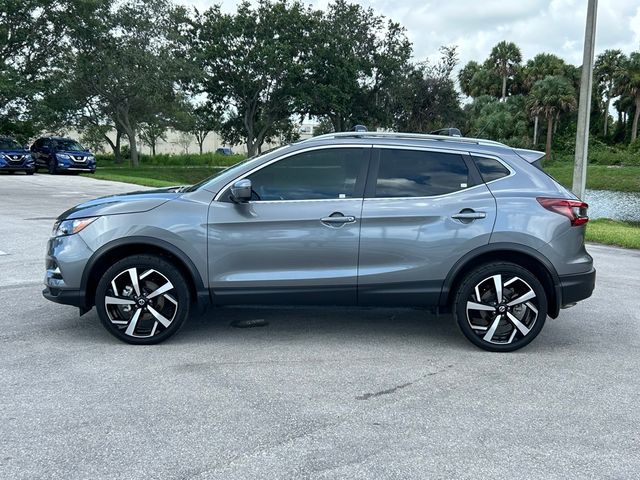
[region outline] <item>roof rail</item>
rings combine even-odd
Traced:
[[[300,143],[324,139],[337,138],[386,138],[409,139],[417,139],[441,141],[446,142],[469,143],[483,145],[506,146],[505,144],[498,142],[489,140],[465,137],[456,137],[440,135],[411,133],[385,132],[358,132],[352,131],[350,132],[338,132],[325,134],[309,138],[304,140]]]

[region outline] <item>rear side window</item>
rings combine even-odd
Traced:
[[[467,188],[469,184],[469,172],[466,164],[462,156],[457,154],[412,150],[390,149],[380,149],[380,164],[376,186],[375,196],[379,198],[396,197],[421,197],[441,195],[458,191]]]
[[[263,168],[250,176],[256,200],[292,200],[337,199],[360,197],[368,161],[369,150],[362,148],[328,148],[298,154],[276,162]]]
[[[474,155],[473,159],[485,183],[508,176],[510,173],[509,169],[505,167],[502,163],[495,159],[482,157],[475,157]]]

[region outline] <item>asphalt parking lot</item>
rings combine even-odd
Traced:
[[[7,479],[135,479],[454,478],[627,479],[640,477],[640,252],[590,245],[599,272],[595,296],[549,321],[538,338],[529,346],[511,355],[482,352],[464,339],[448,316],[434,317],[421,310],[397,309],[228,308],[215,310],[187,324],[176,337],[159,346],[137,347],[120,343],[101,328],[94,310],[80,319],[76,309],[47,302],[41,297],[45,245],[55,217],[68,207],[92,197],[133,190],[139,187],[78,177],[0,175],[0,478]],[[243,329],[230,327],[231,321],[265,319],[267,327]]]

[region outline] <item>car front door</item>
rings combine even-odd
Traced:
[[[359,304],[437,305],[444,279],[458,259],[467,252],[489,242],[496,215],[496,202],[488,188],[481,180],[468,152],[381,146],[374,149],[365,199],[363,203],[358,289]]]
[[[230,195],[230,185],[219,194],[210,206],[208,217],[208,249],[210,288],[217,304],[265,303],[278,304],[285,303],[310,304],[314,303],[353,304],[357,302],[357,262],[362,198],[371,149],[368,145],[311,148],[281,157],[234,180],[251,179],[253,199],[245,203],[235,203]]]

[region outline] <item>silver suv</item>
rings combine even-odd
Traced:
[[[79,306],[81,314],[95,306],[105,328],[116,337],[131,344],[155,344],[175,334],[193,310],[202,312],[207,305],[266,304],[364,305],[430,307],[443,311],[450,309],[463,334],[478,347],[494,351],[511,351],[525,346],[539,334],[548,316],[557,317],[560,310],[590,296],[596,283],[593,262],[584,245],[587,206],[542,171],[539,164],[542,153],[517,149],[486,140],[413,134],[356,132],[320,136],[277,149],[231,167],[195,185],[100,198],[75,207],[59,217],[48,245],[44,296],[52,301]]]

